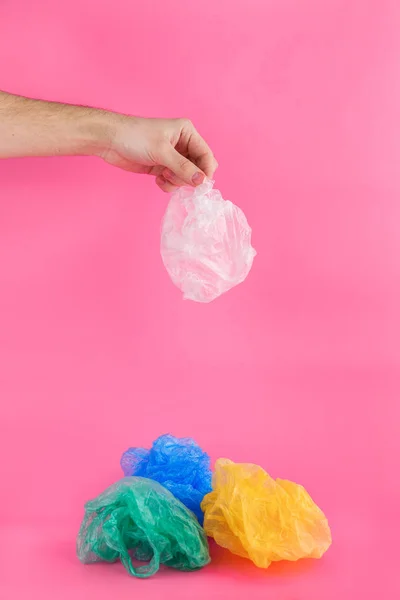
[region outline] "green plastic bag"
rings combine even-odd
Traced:
[[[207,538],[193,513],[189,510],[166,489],[155,481],[140,477],[126,477],[110,487],[98,497],[85,505],[85,515],[77,538],[77,552],[79,560],[86,564],[104,561],[114,562],[120,559],[129,573],[135,577],[146,578],[156,573],[162,564],[184,571],[196,570],[208,564],[210,560]],[[132,558],[148,563],[137,567],[132,564]]]

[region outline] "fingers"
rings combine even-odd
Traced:
[[[167,193],[171,193],[175,191],[179,186],[175,185],[168,181],[161,175],[160,175],[156,177],[156,183],[161,190]]]
[[[179,135],[178,140],[171,135],[170,142],[165,145],[159,146],[156,159],[158,163],[160,170],[157,174],[157,184],[163,190],[168,192],[173,191],[178,187],[187,185],[196,187],[202,183],[206,177],[212,179],[216,170],[218,164],[211,150],[205,141],[196,130],[191,122],[185,119],[172,121],[174,126],[175,135]]]
[[[166,168],[161,173],[164,179],[165,179],[177,187],[181,187],[187,185],[184,181],[175,175],[170,169]]]
[[[188,141],[188,147],[187,151],[190,158],[206,175],[210,179],[212,179],[218,166],[218,164],[211,150],[203,138],[202,138],[195,129]]]
[[[203,171],[209,179],[212,179],[218,166],[218,164],[210,148],[206,142],[198,132],[190,120],[183,120],[183,125],[180,138],[176,148],[180,152],[186,156]]]
[[[213,179],[216,171],[218,167],[218,163],[214,156],[206,154],[199,157],[196,161],[196,163],[202,171],[206,174],[209,179]]]
[[[200,170],[195,164],[181,154],[170,144],[164,151],[161,157],[162,165],[168,169],[168,171],[162,173],[168,175],[173,175],[185,185],[196,186],[202,183],[205,178],[205,173]]]

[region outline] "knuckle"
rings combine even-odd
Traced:
[[[188,118],[182,118],[181,121],[183,127],[188,128],[193,128],[193,125],[192,121]]]
[[[178,160],[178,162],[179,168],[183,171],[188,171],[190,168],[190,161],[183,157]]]

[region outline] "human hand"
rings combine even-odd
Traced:
[[[196,186],[202,183],[206,177],[212,178],[218,165],[210,148],[188,119],[151,119],[125,116],[113,114],[110,123],[110,133],[106,147],[101,149],[100,156],[110,164],[131,172],[151,175],[155,176],[157,185],[165,192],[171,192],[182,185]]]
[[[110,164],[132,172],[150,174],[156,177],[156,182],[163,191],[170,192],[182,185],[198,186],[206,177],[212,178],[218,165],[209,147],[190,121],[183,119],[149,119],[126,116],[120,114],[88,107],[69,105],[27,98],[0,91],[0,159],[34,156],[80,156],[95,155],[101,157]]]

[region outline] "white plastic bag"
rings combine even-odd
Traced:
[[[243,212],[231,202],[223,199],[219,191],[213,188],[213,181],[207,181],[195,188],[180,188],[173,194],[169,203],[162,223],[161,240],[161,253],[164,264],[173,282],[183,293],[184,299],[190,299],[199,302],[210,302],[244,280],[250,271],[256,253],[251,244],[251,230]]]

